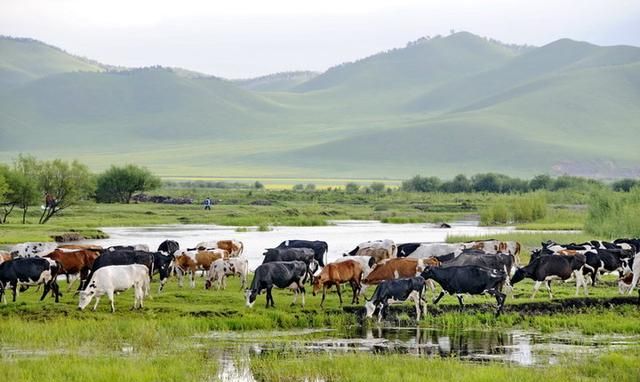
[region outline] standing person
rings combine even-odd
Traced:
[[[211,210],[211,199],[208,197],[207,197],[204,202],[204,209],[207,210]]]

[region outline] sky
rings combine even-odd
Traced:
[[[0,0],[0,35],[34,38],[59,47],[71,53],[97,60],[106,64],[134,67],[157,65],[179,67],[227,78],[245,78],[291,70],[323,71],[334,65],[359,59],[378,52],[402,46],[423,36],[446,35],[452,30],[465,31],[510,43],[543,45],[563,37],[603,45],[640,45],[640,0],[444,0],[440,1],[414,0],[240,0],[228,1],[206,0]]]

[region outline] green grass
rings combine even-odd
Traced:
[[[635,382],[640,374],[640,348],[636,347],[627,352],[612,352],[597,356],[591,356],[579,362],[568,362],[561,360],[558,365],[523,367],[507,364],[492,363],[488,364],[465,362],[454,359],[448,359],[413,357],[405,355],[379,355],[348,353],[337,356],[331,354],[287,356],[268,355],[252,358],[251,367],[259,380],[276,381],[291,381],[319,379],[329,381],[361,381],[366,382],[375,380],[430,381],[443,381],[447,380],[464,381],[526,381],[537,382],[541,380],[566,381],[624,381]]]

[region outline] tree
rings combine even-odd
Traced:
[[[636,186],[640,185],[640,181],[638,181],[633,179],[625,178],[627,179],[622,179],[613,183],[612,187],[614,191],[624,192],[628,192],[633,188]]]
[[[112,166],[106,171],[98,176],[97,180],[96,195],[96,200],[99,202],[114,203],[112,202],[129,203],[134,193],[152,190],[158,188],[161,184],[160,179],[152,174],[148,169],[133,165],[129,165],[122,167]]]
[[[311,192],[316,190],[316,185],[312,183],[310,183],[305,186],[305,191]]]
[[[441,183],[440,179],[436,177],[422,177],[418,175],[409,180],[402,182],[402,190],[410,192],[433,192],[437,191],[440,187]]]
[[[50,218],[72,205],[88,197],[95,191],[94,180],[87,166],[76,161],[68,162],[57,159],[52,161],[43,162],[39,172],[40,187],[45,192],[47,202],[39,221],[40,225],[46,223]]]
[[[304,189],[304,185],[302,184],[296,184],[292,187],[293,191],[302,191]]]
[[[381,193],[384,192],[385,188],[385,184],[381,182],[373,182],[372,184],[371,182],[370,188],[373,192],[377,193]]]
[[[264,189],[264,184],[259,181],[256,181],[254,184],[254,188],[257,189]]]
[[[31,156],[19,155],[14,162],[14,170],[10,172],[11,176],[9,179],[11,186],[11,191],[10,200],[14,203],[11,209],[16,206],[22,210],[22,223],[26,224],[26,216],[29,206],[37,204],[41,196],[39,189],[38,179],[41,166],[38,162],[35,157]],[[7,215],[12,212],[8,211]]]
[[[497,174],[489,173],[484,174],[477,174],[472,177],[473,190],[479,192],[490,192],[497,193],[501,192],[501,184],[499,176]]]
[[[441,185],[441,189],[443,192],[454,193],[471,192],[471,183],[469,179],[463,174],[458,174],[460,175],[455,176],[453,180],[445,182]]]
[[[345,185],[345,191],[348,193],[357,193],[360,187],[358,184],[353,182],[350,182]]]
[[[7,215],[10,213],[13,208],[13,204],[6,198],[10,191],[10,190],[5,174],[8,173],[8,168],[5,166],[0,166],[0,204],[3,208],[3,216],[0,217],[0,224],[5,223]],[[10,204],[12,206],[8,213],[6,212]]]
[[[548,175],[538,175],[531,179],[531,180],[529,184],[530,189],[536,191],[534,190],[546,189],[550,189],[552,184],[553,184],[553,179]]]

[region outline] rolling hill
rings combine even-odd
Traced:
[[[634,145],[640,134],[640,48],[628,46],[605,47],[564,39],[539,47],[512,46],[463,32],[444,37],[424,38],[395,49],[331,68],[324,73],[290,72],[244,80],[228,80],[176,68],[116,69],[73,56],[35,40],[0,38],[0,80],[11,86],[0,87],[0,160],[7,161],[21,151],[43,156],[77,157],[99,170],[111,163],[138,162],[164,175],[198,176],[383,177],[404,178],[418,173],[445,176],[483,171],[495,171],[525,176],[541,173],[565,173],[601,177],[640,176],[640,154]]]

